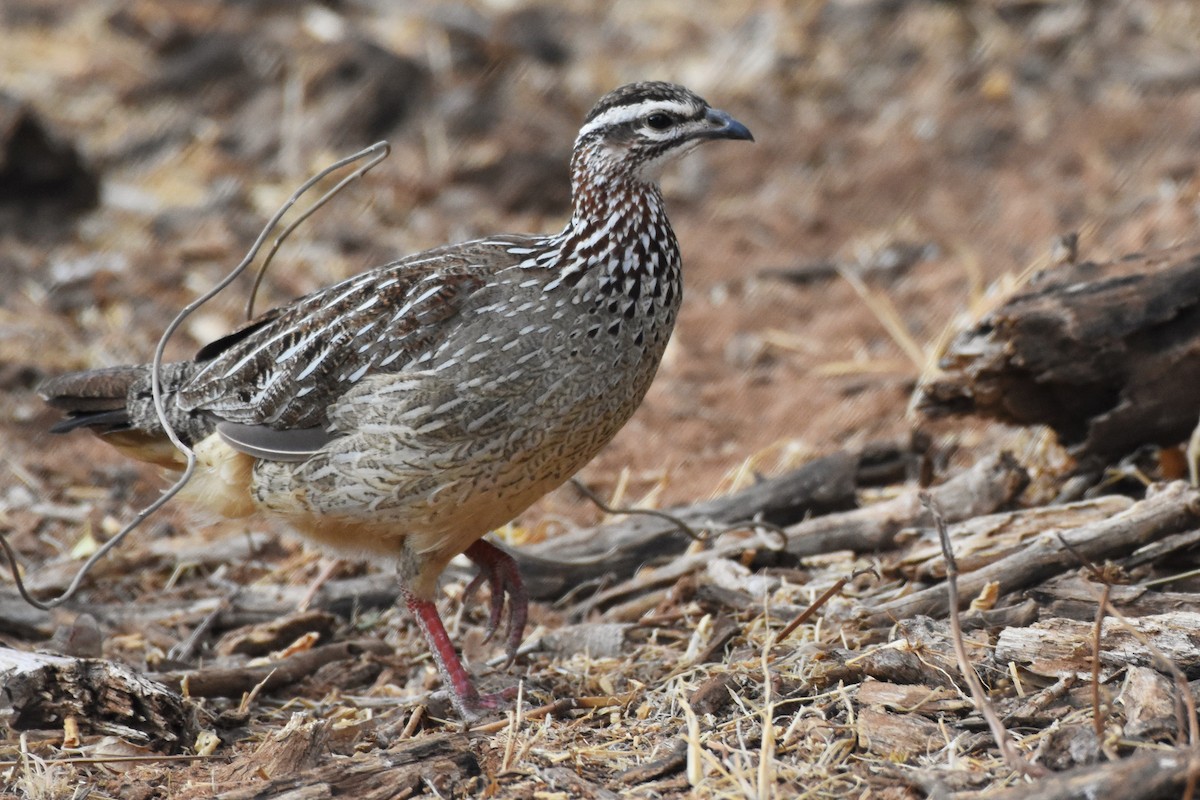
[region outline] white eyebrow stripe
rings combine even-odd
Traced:
[[[655,100],[629,105],[625,105],[606,110],[582,127],[579,133],[579,139],[601,128],[626,123],[655,111],[660,111],[688,117],[696,113],[696,109],[692,104],[675,101]]]

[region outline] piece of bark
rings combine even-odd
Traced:
[[[214,770],[214,782],[219,783],[244,783],[265,777],[270,778],[287,776],[317,766],[320,760],[328,754],[331,724],[329,720],[317,719],[307,719],[304,713],[293,713],[287,724],[269,735],[253,752],[240,757],[230,764]]]
[[[1074,704],[1061,702],[1070,692],[1076,681],[1073,677],[1065,677],[1031,695],[1006,699],[997,704],[1002,713],[1005,724],[1010,726],[1048,728],[1054,723],[1075,712]]]
[[[925,686],[917,684],[898,684],[869,678],[860,684],[854,694],[854,699],[860,706],[877,707],[884,710],[902,713],[915,713],[929,716],[970,713],[974,708],[973,704],[954,689],[943,686]]]
[[[1040,746],[1039,761],[1048,769],[1056,771],[1067,770],[1079,765],[1095,764],[1104,758],[1104,744],[1097,738],[1094,726],[1090,720],[1086,722],[1066,722],[1058,726],[1051,727]]]
[[[1011,789],[988,794],[989,800],[1164,800],[1181,797],[1181,792],[1189,772],[1194,772],[1197,767],[1194,754],[1185,749],[1163,751],[1149,749],[1117,761],[1083,766],[1029,783],[1023,783]]]
[[[941,750],[945,745],[945,735],[938,723],[915,714],[895,714],[874,708],[867,707],[859,709],[856,718],[856,730],[859,746],[876,755],[901,762]]]
[[[635,767],[626,770],[618,775],[617,780],[628,785],[633,785],[658,779],[670,774],[681,771],[686,767],[688,748],[688,743],[686,739],[680,738],[675,741],[669,753],[665,756]]]
[[[1137,665],[1129,667],[1117,702],[1123,706],[1125,719],[1123,734],[1127,738],[1160,741],[1172,740],[1177,733],[1177,712],[1179,699],[1175,684],[1172,680],[1158,671]]]
[[[958,579],[959,595],[965,605],[991,583],[997,584],[1001,595],[1041,582],[1051,575],[1081,566],[1079,558],[1095,563],[1127,553],[1142,545],[1197,523],[1199,495],[1183,482],[1174,482],[1155,491],[1123,513],[1067,532],[1050,532],[1042,535],[1021,550],[978,570],[960,575]],[[945,586],[938,585],[873,607],[862,619],[866,627],[886,626],[914,615],[943,616],[948,612],[948,600]]]
[[[1029,625],[1039,617],[1039,604],[1030,598],[1018,603],[1000,608],[971,610],[962,614],[960,621],[963,631],[970,631],[982,629],[1000,629],[1005,627]]]
[[[812,685],[823,688],[841,683],[851,684],[860,682],[867,678],[903,685],[954,687],[957,667],[948,642],[943,635],[943,641],[932,653],[932,657],[903,641],[868,649],[865,653],[837,648],[824,652],[821,659],[814,659],[808,669],[807,679]],[[913,641],[918,642],[929,637],[919,632],[919,626],[929,620],[905,620],[913,634]]]
[[[1062,266],[1039,273],[1021,291],[954,340],[941,363],[943,375],[922,388],[917,408],[928,415],[975,414],[1023,425],[1042,424],[1052,427],[1077,458],[1093,457],[1104,462],[1131,452],[1143,444],[1171,445],[1186,439],[1198,422],[1194,388],[1200,384],[1200,250],[1193,246],[1135,255],[1104,264],[1089,262]]]
[[[305,634],[316,633],[321,641],[329,641],[337,624],[337,618],[325,611],[310,610],[289,614],[268,622],[235,630],[221,639],[214,649],[218,655],[226,656],[238,654],[254,657],[263,656],[286,647]]]
[[[641,566],[666,559],[686,549],[693,540],[670,521],[654,516],[632,515],[619,522],[574,532],[514,553],[532,599],[554,599],[579,586],[628,578]],[[819,515],[847,508],[854,504],[857,473],[862,458],[860,453],[843,452],[820,458],[788,474],[761,482],[737,493],[686,507],[666,510],[690,526],[727,525],[751,520],[760,515],[764,521],[783,526],[812,515]]]
[[[738,689],[738,677],[732,672],[723,672],[712,676],[704,681],[693,691],[689,699],[689,704],[697,715],[701,715],[716,713],[732,702],[734,697],[730,692]]]
[[[358,800],[380,800],[424,794],[432,787],[436,796],[466,796],[472,779],[479,774],[479,765],[466,734],[452,733],[407,740],[393,748],[356,754],[352,757],[333,757],[324,763],[300,771],[272,776],[259,782],[250,778],[214,785],[208,782],[194,794],[182,793],[177,796],[191,800],[210,797],[219,800],[265,800],[276,798],[312,800],[352,797]]]
[[[694,666],[715,662],[723,661],[726,646],[742,631],[742,626],[729,617],[722,614],[717,616],[712,628],[707,644],[697,653],[695,659],[690,663]]]
[[[296,682],[313,674],[319,668],[332,662],[361,658],[365,654],[372,653],[380,655],[390,654],[393,649],[381,641],[365,639],[351,642],[340,642],[311,649],[265,664],[252,666],[203,668],[194,670],[155,673],[150,676],[173,689],[186,687],[187,695],[197,697],[238,697],[260,685],[263,691],[271,691]]]
[[[586,653],[593,659],[614,658],[628,652],[628,636],[634,625],[627,623],[586,623],[561,627],[543,634],[534,649],[559,658],[569,658],[580,653]]]
[[[67,718],[74,718],[82,733],[118,736],[127,741],[171,754],[193,741],[196,727],[192,712],[179,694],[123,665],[106,660],[74,658],[0,648],[0,718],[13,730],[61,729]]]
[[[67,656],[81,658],[102,658],[104,635],[93,616],[85,612],[78,615],[73,619],[59,626],[51,639],[44,643],[41,650]]]
[[[1164,654],[1184,673],[1192,676],[1200,674],[1200,612],[1175,612],[1132,619],[1127,622],[1154,646],[1152,650],[1123,622],[1111,617],[1104,620],[1101,633],[1100,660],[1107,673],[1133,665],[1162,669],[1154,650]],[[1037,674],[1055,677],[1073,676],[1086,677],[1090,675],[1094,623],[1065,619],[1048,619],[1026,628],[1008,628],[1000,632],[995,649],[995,660],[1001,664],[1014,662]]]

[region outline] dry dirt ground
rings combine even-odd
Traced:
[[[597,96],[626,80],[667,79],[686,84],[748,125],[758,142],[707,147],[670,172],[664,188],[685,259],[687,295],[674,340],[648,398],[632,422],[580,477],[604,497],[651,508],[706,499],[840,450],[928,431],[964,465],[1031,435],[966,419],[930,425],[908,413],[909,396],[947,338],[1031,267],[1049,265],[1056,236],[1079,231],[1083,257],[1101,259],[1196,239],[1200,176],[1200,8],[1187,0],[1152,2],[699,2],[528,5],[523,1],[458,3],[106,2],[11,0],[0,7],[0,90],[78,152],[100,188],[91,208],[85,177],[65,201],[51,182],[24,195],[0,188],[0,522],[36,588],[60,589],[79,557],[157,495],[164,482],[84,435],[47,435],[54,418],[32,391],[41,379],[67,369],[146,360],[171,316],[238,262],[265,220],[298,184],[322,166],[380,138],[391,141],[392,157],[294,233],[267,276],[259,305],[282,301],[402,254],[487,233],[556,230],[567,209],[566,159],[578,123]],[[471,739],[483,773],[435,790],[460,796],[586,795],[546,776],[565,764],[596,786],[643,796],[850,796],[923,797],[928,783],[840,758],[817,769],[818,752],[780,746],[763,769],[762,726],[727,724],[717,762],[621,789],[615,775],[666,754],[685,717],[663,686],[682,679],[645,650],[630,650],[643,669],[614,666],[611,682],[567,656],[533,658],[499,675],[588,695],[633,692],[635,699],[596,716],[528,723]],[[334,637],[385,639],[392,655],[355,686],[320,680],[260,694],[207,761],[150,762],[120,773],[102,765],[0,768],[0,783],[17,795],[66,797],[83,785],[97,797],[207,796],[237,784],[220,767],[248,754],[293,711],[340,720],[340,701],[405,727],[414,703],[389,708],[381,698],[411,698],[436,681],[411,624],[385,609],[341,625]],[[327,566],[338,579],[386,569],[324,562],[266,523],[250,523],[266,544],[246,557],[215,564],[203,551],[232,552],[248,531],[169,507],[90,578],[77,602],[30,630],[0,626],[6,644],[26,650],[89,605],[224,597],[238,585],[307,586]],[[105,658],[156,670],[199,620],[136,625],[115,615],[99,620]],[[500,535],[519,546],[595,523],[605,516],[569,486],[548,497]],[[168,352],[186,355],[239,321],[248,278],[184,325]],[[639,644],[683,652],[703,615],[684,611],[673,634]],[[41,731],[23,746],[42,759],[62,756],[54,732]],[[954,789],[1014,780],[994,765]],[[337,754],[385,746],[366,737],[337,739]],[[19,760],[19,731],[0,741],[0,762]],[[425,718],[404,736],[436,735],[447,727]],[[930,758],[918,766],[948,774],[971,767]],[[191,665],[204,661],[218,630],[192,648]],[[534,619],[551,630],[563,621],[546,605]],[[458,626],[459,639],[480,627],[474,610]],[[460,583],[449,583],[446,609],[452,615]],[[474,644],[475,664],[495,653]]]

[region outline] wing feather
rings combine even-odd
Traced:
[[[186,410],[204,410],[227,422],[281,430],[328,427],[327,407],[367,374],[402,372],[447,339],[456,327],[458,317],[497,269],[516,264],[521,257],[508,251],[536,240],[505,237],[428,251],[354,277],[268,313],[199,351],[209,358],[178,392],[179,405]],[[287,443],[257,444],[240,432],[232,434],[231,446],[290,453]]]

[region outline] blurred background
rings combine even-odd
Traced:
[[[658,79],[683,83],[749,126],[758,143],[706,147],[667,173],[664,189],[685,259],[686,304],[658,380],[636,418],[581,476],[603,495],[629,504],[662,505],[707,497],[840,448],[909,434],[909,395],[950,334],[1033,267],[1050,265],[1057,236],[1079,232],[1081,257],[1101,259],[1196,238],[1200,101],[1200,7],[1189,0],[985,0],[953,3],[892,0],[566,2],[107,2],[8,0],[0,7],[0,477],[0,520],[32,563],[72,547],[82,521],[106,528],[155,495],[162,481],[84,436],[52,437],[44,431],[53,420],[32,391],[42,378],[69,369],[148,360],[170,317],[237,264],[265,221],[300,183],[323,166],[381,138],[392,142],[392,157],[298,229],[274,261],[257,306],[262,309],[410,252],[494,232],[553,232],[569,215],[568,156],[578,125],[598,96],[626,81]],[[168,351],[181,358],[240,322],[248,276],[187,322]],[[528,512],[508,534],[525,542],[601,515],[569,487]],[[938,428],[969,446],[1006,433],[957,421]]]

